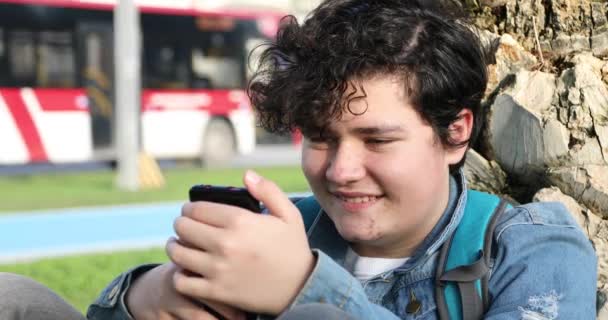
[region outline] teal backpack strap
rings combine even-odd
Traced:
[[[304,223],[306,232],[308,232],[316,220],[320,213],[321,209],[319,204],[314,196],[307,196],[309,197],[302,198],[295,202],[296,207],[298,208],[302,216]]]
[[[482,318],[489,305],[489,297],[487,287],[488,282],[489,260],[491,256],[492,235],[498,218],[507,206],[507,202],[497,196],[473,190],[467,190],[467,201],[462,219],[456,230],[441,248],[436,277],[436,296],[439,318],[443,320],[478,320]]]

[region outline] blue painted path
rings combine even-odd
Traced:
[[[163,247],[168,238],[174,235],[173,226],[174,219],[179,216],[183,202],[167,202],[163,203],[94,207],[48,210],[34,211],[0,215],[0,263],[7,263],[31,260],[47,257],[96,252],[107,252],[155,247]],[[310,192],[288,194],[292,197],[309,196]]]
[[[4,263],[35,259],[40,257],[57,256],[90,252],[124,250],[159,246],[163,246],[167,239],[174,234],[172,227],[174,219],[180,214],[182,202],[167,203],[66,209],[40,211],[33,213],[19,213],[0,216],[0,263]]]

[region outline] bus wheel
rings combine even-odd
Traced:
[[[229,165],[236,152],[236,139],[231,126],[227,120],[217,118],[212,120],[208,123],[204,137],[201,158],[202,166],[209,167],[224,167]]]

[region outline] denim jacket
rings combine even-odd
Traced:
[[[595,303],[597,268],[597,259],[590,242],[562,204],[545,202],[516,206],[503,214],[495,229],[493,240],[494,249],[490,265],[489,293],[492,303],[484,318],[493,320],[512,319],[551,319],[586,320],[595,319]],[[439,248],[455,230],[462,216],[466,202],[466,181],[460,171],[451,179],[448,206],[440,220],[409,260],[396,269],[383,273],[363,282],[358,282],[344,267],[344,260],[349,244],[341,237],[327,214],[321,213],[308,232],[310,246],[317,257],[317,262],[311,274],[290,307],[302,304],[319,302],[332,304],[361,319],[410,319],[425,320],[438,319],[434,290]],[[96,302],[89,307],[87,318],[92,319],[107,319],[114,320],[131,319],[124,304],[124,296],[135,276],[153,267],[149,265],[139,267],[116,278],[102,293]],[[406,308],[414,300],[420,304],[419,308]]]

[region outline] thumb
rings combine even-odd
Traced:
[[[270,214],[285,221],[294,221],[294,219],[302,219],[297,208],[296,208],[288,197],[273,181],[265,179],[252,170],[247,170],[244,177],[244,183],[249,192],[257,199],[263,203],[270,212]]]

